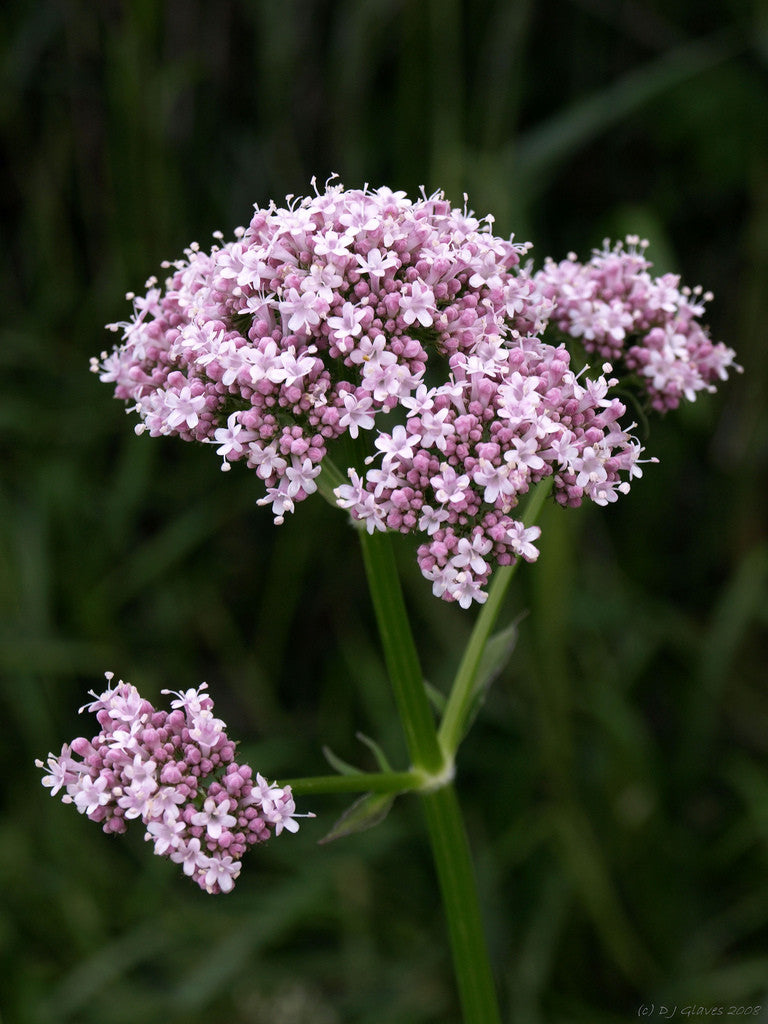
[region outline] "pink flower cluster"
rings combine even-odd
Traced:
[[[386,188],[353,190],[329,184],[321,194],[256,211],[249,225],[205,254],[196,244],[174,265],[162,289],[153,278],[124,325],[122,343],[91,366],[143,420],[137,429],[213,444],[224,465],[243,461],[266,485],[260,504],[270,505],[277,524],[316,488],[326,455],[354,463],[342,439],[369,435],[368,461],[348,469],[349,482],[336,489],[337,503],[369,529],[420,533],[419,563],[437,595],[465,606],[486,600],[484,588],[494,567],[518,558],[535,559],[538,531],[512,516],[521,496],[540,478],[553,475],[555,495],[565,505],[578,505],[585,496],[603,505],[625,492],[639,468],[640,445],[617,424],[625,409],[617,399],[608,397],[610,365],[594,378],[573,374],[567,349],[546,344],[541,337],[559,297],[554,263],[537,277],[519,261],[530,246],[492,235],[492,220],[450,206],[441,193],[413,201]],[[597,285],[585,283],[585,300],[595,305]],[[614,292],[605,291],[608,308],[615,306]],[[605,351],[621,356],[618,342]],[[621,267],[627,254],[613,256]]]
[[[529,339],[509,346],[495,333],[475,345],[470,356],[460,352],[449,357],[450,381],[428,389],[424,384],[402,404],[407,407],[407,422],[377,436],[375,445],[381,458],[368,458],[375,465],[362,477],[350,470],[352,483],[336,488],[337,502],[365,522],[366,529],[418,530],[427,537],[416,553],[422,574],[433,583],[433,593],[466,606],[486,599],[484,588],[495,565],[509,564],[517,557],[535,560],[539,527],[527,528],[510,514],[522,494],[545,476],[554,475],[555,496],[564,505],[578,506],[585,495],[603,506],[630,488],[619,475],[640,476],[639,445],[616,425],[625,408],[618,400],[605,397],[613,381],[601,377],[582,386],[570,369],[567,351]]]
[[[549,259],[535,278],[536,284],[554,303],[552,321],[562,332],[582,342],[587,352],[612,361],[617,368],[638,375],[648,393],[653,408],[659,411],[677,408],[682,397],[692,402],[700,390],[715,391],[715,381],[726,380],[730,366],[738,370],[734,351],[721,343],[714,344],[699,322],[711,293],[702,294],[702,288],[681,287],[678,275],[650,276],[651,263],[644,257],[648,242],[628,235],[625,245],[620,242],[611,247],[607,239],[602,250],[595,250],[589,262],[582,265],[573,253],[559,264]]]
[[[183,871],[209,893],[230,892],[241,870],[241,858],[247,848],[285,830],[297,832],[298,824],[290,788],[271,785],[258,773],[254,782],[251,767],[235,763],[235,743],[226,737],[224,722],[213,716],[213,701],[205,692],[207,684],[175,694],[170,712],[158,711],[132,685],[120,681],[112,687],[113,673],[105,673],[110,686],[80,711],[94,711],[102,730],[91,740],[80,737],[63,746],[60,755],[48,754],[47,765],[37,759],[36,766],[49,769],[42,782],[54,795],[64,789],[62,798],[111,833],[125,833],[128,820],[139,818],[146,827],[145,839],[153,843],[155,853],[182,865]]]

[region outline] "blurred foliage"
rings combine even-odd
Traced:
[[[536,257],[581,252],[629,230],[649,236],[658,267],[714,290],[712,333],[735,347],[746,372],[712,397],[654,424],[648,446],[660,458],[618,508],[546,513],[541,561],[519,573],[508,619],[527,610],[512,666],[494,686],[461,755],[459,786],[471,831],[496,970],[510,1024],[612,1024],[635,1018],[639,1004],[768,1005],[768,698],[765,663],[768,611],[766,351],[768,308],[768,15],[760,0],[485,0],[218,0],[6,1],[0,13],[2,163],[0,495],[0,698],[6,733],[0,752],[4,785],[0,840],[0,1007],[4,1024],[273,1024],[453,1024],[457,1019],[446,940],[418,802],[403,799],[380,828],[325,846],[315,845],[344,806],[338,798],[316,798],[317,822],[251,855],[234,896],[211,900],[145,847],[139,833],[116,841],[45,794],[32,761],[84,728],[74,712],[109,667],[148,693],[209,680],[220,711],[253,763],[273,778],[325,772],[321,746],[373,768],[354,732],[373,734],[398,766],[406,763],[365,594],[362,565],[345,519],[317,500],[276,531],[246,473],[219,474],[208,452],[134,435],[120,408],[88,370],[88,358],[110,342],[100,325],[127,315],[122,297],[190,242],[247,221],[252,203],[304,192],[336,171],[346,185],[436,190],[497,216],[497,232],[534,240]],[[405,539],[398,548],[428,677],[444,687],[468,629],[468,614],[432,599]]]

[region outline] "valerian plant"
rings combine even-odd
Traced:
[[[626,494],[648,460],[616,389],[651,410],[664,412],[713,388],[736,366],[732,349],[711,340],[700,319],[710,295],[683,287],[675,275],[652,276],[644,242],[607,243],[586,262],[547,260],[539,271],[527,258],[531,245],[493,234],[493,218],[453,207],[440,192],[413,200],[388,188],[347,190],[332,181],[312,195],[262,209],[226,243],[220,233],[208,253],[194,243],[137,297],[129,320],[111,325],[121,343],[92,361],[92,368],[139,419],[136,430],[211,445],[226,471],[239,462],[262,481],[258,504],[269,506],[278,525],[315,491],[349,514],[358,531],[387,666],[412,761],[407,770],[393,771],[373,740],[381,772],[361,772],[335,761],[340,774],[273,785],[234,761],[234,749],[202,688],[177,695],[170,714],[156,711],[127,683],[109,689],[92,703],[102,730],[92,741],[78,739],[49,758],[45,784],[112,833],[139,816],[153,845],[211,893],[231,891],[246,847],[298,826],[292,793],[355,792],[365,794],[330,834],[338,837],[381,820],[399,792],[417,791],[422,797],[449,928],[465,1021],[492,1024],[499,1019],[465,832],[453,785],[455,758],[483,688],[509,654],[506,632],[491,636],[515,565],[538,558],[536,514],[550,493],[562,506],[605,505]],[[481,609],[438,722],[429,701],[388,541],[391,532],[415,534],[417,565],[439,599]]]

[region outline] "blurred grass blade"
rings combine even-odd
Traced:
[[[690,773],[696,765],[707,760],[723,693],[739,646],[753,623],[768,611],[768,546],[764,543],[746,552],[724,589],[703,641],[697,679],[699,684],[692,693],[688,713],[689,726],[685,735],[681,763],[684,772]]]
[[[568,911],[573,901],[571,887],[559,872],[553,872],[546,877],[515,960],[512,977],[513,1007],[512,1024],[520,1024],[537,1019],[542,996],[551,984],[558,946],[568,919]]]
[[[251,908],[251,914],[244,920],[236,915],[232,917],[232,926],[225,929],[223,933],[202,944],[204,948],[190,970],[183,975],[169,996],[169,1004],[175,1016],[179,1011],[198,1011],[217,995],[228,990],[237,976],[243,971],[252,970],[257,954],[292,930],[296,924],[322,902],[329,887],[329,877],[321,872],[306,872],[292,878],[290,886],[274,891],[265,890],[258,895],[258,909]]]
[[[564,861],[571,875],[574,887],[600,935],[606,950],[626,978],[641,986],[656,974],[656,969],[629,920],[623,907],[592,830],[580,809],[576,807],[562,806],[552,810],[553,823],[562,847]]]
[[[123,932],[120,937],[106,944],[92,956],[83,960],[64,978],[51,995],[47,1008],[50,1020],[66,1020],[87,1006],[114,982],[128,972],[130,968],[144,961],[151,961],[155,953],[160,953],[167,942],[167,937],[154,919]]]
[[[529,196],[542,190],[549,183],[547,173],[606,130],[631,115],[643,105],[660,96],[682,82],[711,68],[739,52],[743,45],[729,30],[686,44],[669,51],[639,70],[633,70],[617,81],[583,100],[578,100],[524,135],[514,143],[509,143],[504,151],[504,159],[514,168],[518,187],[522,187]]]

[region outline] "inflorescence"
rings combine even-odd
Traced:
[[[678,291],[675,278],[648,285],[647,264],[639,254],[614,250],[601,276],[569,261],[536,274],[520,260],[530,247],[492,234],[493,219],[453,208],[440,192],[414,200],[385,188],[352,190],[328,183],[324,192],[255,211],[250,224],[205,254],[195,243],[173,264],[163,288],[151,278],[128,323],[110,325],[122,333],[122,343],[91,366],[142,419],[136,430],[214,444],[225,468],[242,461],[264,481],[266,493],[258,502],[270,506],[277,524],[314,490],[330,445],[370,435],[366,459],[348,468],[348,482],[335,489],[336,502],[369,531],[392,530],[420,535],[417,559],[435,594],[465,606],[486,600],[485,588],[495,566],[537,558],[538,527],[525,527],[514,511],[534,483],[551,475],[555,498],[564,505],[613,502],[640,475],[641,445],[619,422],[626,408],[609,390],[616,384],[610,360],[622,359],[646,378],[653,403],[665,408],[726,373],[730,350],[711,344],[694,318],[702,310],[698,295]],[[553,345],[541,338],[552,316],[564,332],[578,335],[601,359],[600,374],[575,373],[565,344]],[[646,302],[635,321],[626,310],[645,287]]]
[[[649,243],[633,235],[611,247],[609,240],[583,265],[572,252],[559,264],[549,258],[535,279],[541,289],[554,303],[552,321],[563,333],[582,342],[587,352],[609,360],[623,373],[637,374],[648,393],[653,408],[662,412],[677,408],[682,398],[694,401],[698,391],[714,391],[716,382],[727,378],[729,368],[738,369],[734,351],[721,343],[714,344],[699,321],[712,294],[682,286],[678,275],[668,274],[653,278],[649,272],[652,265],[644,256]]]
[[[172,695],[171,712],[157,711],[132,685],[121,681],[112,686],[113,673],[106,673],[109,687],[81,710],[94,711],[102,730],[90,740],[80,737],[63,746],[60,755],[48,754],[47,764],[37,759],[37,766],[50,771],[42,780],[53,796],[63,790],[62,799],[113,834],[126,832],[128,820],[139,818],[146,827],[145,839],[153,843],[155,853],[182,865],[183,871],[209,893],[231,892],[241,868],[241,859],[246,849],[286,830],[295,833],[299,827],[290,787],[268,783],[259,773],[253,780],[251,767],[234,762],[236,744],[225,734],[225,723],[213,715],[213,701],[205,692],[207,684],[183,692],[161,691]]]

